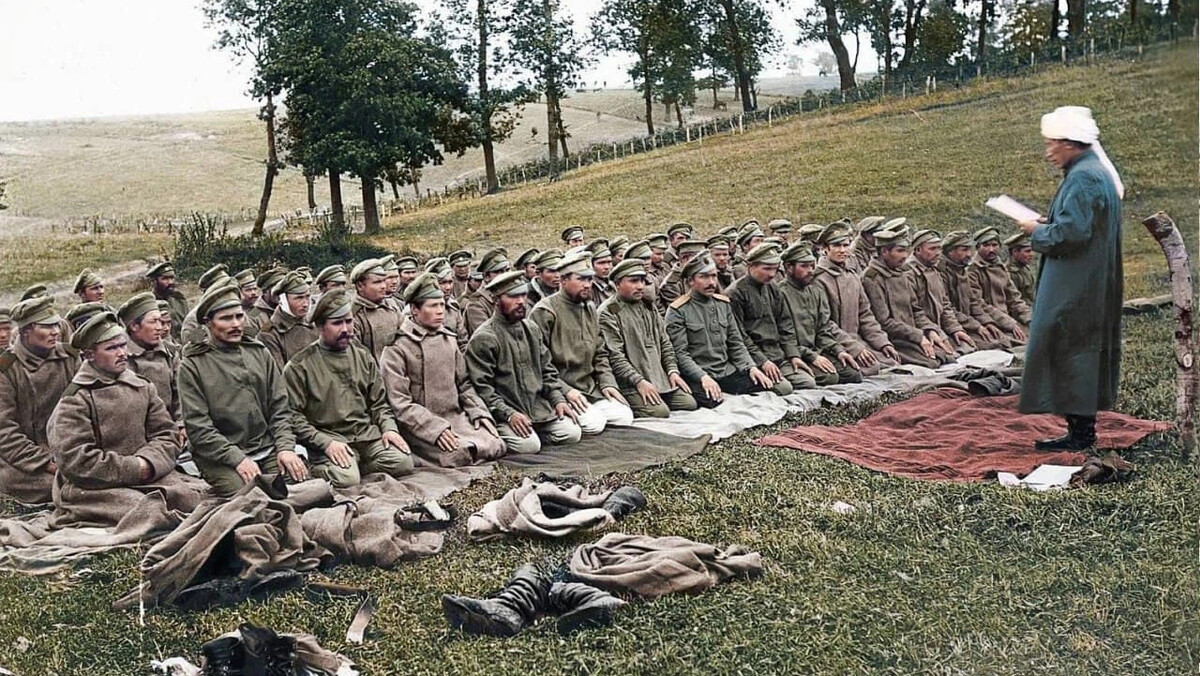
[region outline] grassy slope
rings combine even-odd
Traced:
[[[370,674],[891,673],[1194,673],[1200,652],[1200,604],[1195,541],[1200,502],[1190,463],[1169,437],[1152,438],[1127,454],[1140,468],[1133,483],[1053,494],[1012,491],[998,486],[921,483],[883,476],[829,459],[751,445],[760,430],[713,446],[701,456],[636,476],[652,505],[621,525],[630,532],[682,535],[717,543],[740,543],[764,553],[769,567],[763,580],[726,585],[694,598],[668,598],[626,609],[611,628],[561,640],[549,621],[513,640],[460,639],[446,630],[436,600],[445,591],[480,594],[495,588],[513,567],[532,558],[562,558],[578,542],[466,544],[457,530],[440,556],[389,572],[344,566],[331,575],[336,581],[370,587],[382,600],[366,645],[347,648],[340,638],[354,610],[351,602],[313,603],[298,593],[209,613],[153,612],[140,628],[136,615],[111,612],[108,603],[138,583],[134,553],[100,557],[78,576],[47,579],[0,575],[0,664],[21,674],[140,673],[151,658],[196,653],[200,642],[246,619],[315,633],[325,645],[352,655]],[[519,200],[535,213],[543,240],[567,218],[615,233],[614,215],[634,231],[656,227],[677,212],[702,224],[783,212],[811,190],[788,192],[764,169],[753,200],[720,188],[682,192],[656,176],[667,165],[711,183],[732,175],[745,187],[754,154],[726,144],[722,157],[706,145],[710,171],[700,175],[671,152],[598,169],[560,183],[447,210],[432,224],[413,227],[428,236],[434,225],[469,221],[511,244],[540,241],[516,229]],[[1134,190],[1130,213],[1141,203],[1168,204],[1194,236],[1194,172],[1174,171],[1194,146],[1195,95],[1171,90],[1196,83],[1194,51],[1143,76],[1140,68],[1115,68],[1110,81],[1089,70],[1078,96],[1106,87],[1163,93],[1163,109],[1144,110],[1129,95],[1108,113],[1131,127],[1107,128]],[[849,172],[862,159],[817,171],[846,178],[821,190],[823,214],[862,213],[853,203],[896,214],[932,201],[964,212],[994,183],[1016,185],[1024,174],[1047,194],[1054,183],[1038,163],[987,150],[996,182],[961,169],[916,197],[878,188],[859,194],[868,181]],[[1165,316],[1129,319],[1119,410],[1137,415],[1169,419],[1172,408],[1171,324]],[[925,129],[961,115],[960,107],[889,117],[870,109],[822,127],[842,140],[888,138],[888,147],[937,148],[907,152],[911,159],[939,155],[958,165],[979,155],[959,129],[937,134]],[[995,86],[995,102],[1010,101],[1021,125],[969,103],[999,136],[1014,133],[1048,105],[1076,100],[1017,82]],[[804,141],[816,122],[798,125],[776,143],[800,143],[806,154],[792,161],[812,168],[814,156],[860,158],[859,150]],[[793,416],[778,425],[850,423],[886,402]],[[501,474],[462,492],[455,500],[467,513],[513,485],[514,477]],[[1130,287],[1154,288],[1160,264],[1132,237]],[[872,173],[908,165],[911,190],[929,161],[907,163],[876,151]],[[545,196],[555,190],[576,200],[565,213]],[[828,509],[837,499],[856,504],[859,512],[839,516]],[[1150,153],[1165,153],[1164,168],[1151,176]],[[1036,139],[1031,138],[1009,153],[1036,155]],[[1171,142],[1163,127],[1180,128],[1185,139]],[[1139,162],[1135,134],[1148,146]],[[21,635],[33,643],[26,651],[15,646]]]

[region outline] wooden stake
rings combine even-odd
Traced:
[[[1197,448],[1196,425],[1196,398],[1200,385],[1200,380],[1194,367],[1196,348],[1193,315],[1193,287],[1186,245],[1173,221],[1165,212],[1160,211],[1141,222],[1161,246],[1168,264],[1176,317],[1175,340],[1178,429],[1183,447],[1190,453]]]

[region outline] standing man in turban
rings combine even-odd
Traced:
[[[1123,297],[1121,230],[1123,183],[1099,143],[1099,130],[1088,108],[1062,107],[1042,117],[1041,130],[1045,145],[1045,159],[1064,171],[1064,178],[1045,217],[1018,223],[1021,230],[1029,236],[1032,249],[1041,254],[1037,299],[1030,326],[1019,410],[1023,413],[1053,413],[1065,416],[1069,430],[1065,436],[1036,442],[1040,449],[1082,450],[1094,445],[1096,411],[1110,409],[1117,398],[1121,347],[1121,316]]]

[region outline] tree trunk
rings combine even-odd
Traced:
[[[840,85],[842,91],[853,89],[856,85],[854,69],[850,62],[849,55],[841,36],[841,30],[838,22],[836,0],[820,0],[821,4],[825,11],[825,36],[835,56],[838,66]]]
[[[399,191],[399,184],[395,178],[390,178],[389,183],[391,187],[394,200],[400,200]]]
[[[674,109],[679,129],[683,129],[684,123],[682,116],[680,106],[677,100],[674,105]]]
[[[1143,224],[1160,245],[1167,260],[1170,276],[1176,318],[1175,341],[1178,427],[1184,449],[1189,453],[1194,451],[1197,445],[1196,430],[1196,398],[1200,385],[1200,377],[1195,370],[1196,348],[1192,313],[1193,305],[1193,288],[1187,247],[1171,218],[1161,211],[1144,220]]]
[[[561,107],[560,98],[555,103],[556,109],[556,114],[557,134],[561,149],[562,155],[564,160],[569,160],[570,156],[567,143],[568,135],[565,129]]]
[[[647,129],[648,135],[654,135],[653,110],[653,86],[652,88],[653,77],[650,72],[650,59],[648,46],[644,42],[649,39],[648,36],[642,35],[643,46],[638,55],[643,67],[643,95]]]
[[[495,162],[492,120],[492,107],[490,99],[488,77],[488,47],[490,20],[488,12],[488,0],[476,0],[476,20],[478,31],[477,60],[477,76],[478,80],[482,141],[487,189],[488,195],[498,191],[499,187]]]
[[[1051,0],[1050,41],[1057,42],[1060,38],[1059,30],[1062,20],[1061,9],[1060,4],[1061,0]]]
[[[315,188],[315,176],[306,170],[304,174],[306,185],[306,193],[308,210],[311,212],[316,209]]]
[[[547,134],[548,154],[552,176],[557,174],[558,150],[558,142],[557,135],[559,126],[556,116],[558,112],[557,78],[551,59],[547,59],[543,71],[544,76],[547,114]],[[543,10],[545,21],[545,29],[544,40],[546,45],[554,45],[553,25],[553,14],[556,0],[543,0]]]
[[[989,26],[994,14],[994,4],[995,0],[981,0],[980,14],[978,26],[978,40],[976,60],[978,64],[982,65],[985,61],[987,49],[987,36]]]
[[[891,16],[892,6],[891,2],[884,2],[882,20],[883,29],[884,59],[886,78],[889,82],[892,78],[894,56],[893,51],[891,28]]]
[[[1074,42],[1082,42],[1085,36],[1086,0],[1067,0],[1068,37]]]
[[[916,41],[927,0],[906,0],[906,7],[904,37],[904,53],[898,66],[902,70],[907,69],[915,53]]]
[[[753,112],[754,104],[749,91],[749,74],[745,64],[745,49],[737,20],[736,11],[733,0],[719,0],[725,12],[729,27],[730,35],[730,42],[744,112]]]
[[[363,212],[365,231],[367,235],[380,233],[380,224],[375,197],[375,182],[373,177],[367,177],[361,179],[361,188]]]
[[[262,194],[260,200],[258,211],[251,233],[254,238],[264,234],[266,218],[273,187],[273,183],[279,167],[276,142],[275,117],[275,109],[272,97],[269,93],[266,97],[266,102],[260,114],[266,123],[267,131],[268,156]]]
[[[1129,0],[1129,20],[1131,27],[1136,27],[1138,20],[1139,0]]]
[[[337,169],[330,167],[327,172],[329,181],[331,206],[331,225],[340,230],[345,230],[345,225],[344,210],[341,191],[340,173]]]

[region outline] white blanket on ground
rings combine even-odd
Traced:
[[[864,379],[862,383],[846,384],[795,391],[785,397],[769,392],[762,392],[749,395],[726,395],[725,399],[717,408],[685,412],[673,412],[668,419],[640,418],[635,420],[634,426],[677,436],[693,438],[708,434],[712,443],[728,438],[746,429],[776,423],[789,413],[803,413],[826,405],[833,406],[874,400],[888,393],[902,393],[931,389],[953,383],[949,376],[970,367],[999,368],[1011,364],[1015,357],[1012,353],[1000,350],[974,352],[936,370],[915,366],[899,366],[888,369],[876,376]]]

